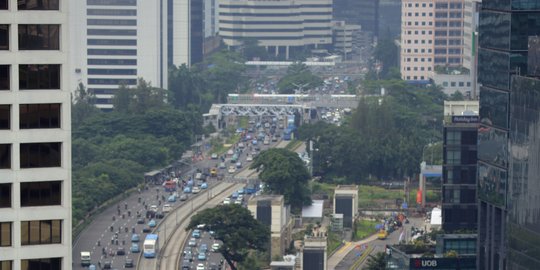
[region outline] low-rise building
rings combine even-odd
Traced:
[[[335,188],[334,197],[334,214],[343,214],[343,226],[346,228],[352,228],[354,219],[358,212],[358,185],[339,185]]]

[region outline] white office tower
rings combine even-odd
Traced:
[[[73,77],[69,85],[73,92],[79,83],[83,83],[96,98],[96,107],[103,109],[113,109],[112,101],[116,90],[122,85],[132,87],[136,86],[138,77],[150,82],[153,87],[167,88],[167,15],[167,1],[119,0],[87,0],[73,2],[71,6],[70,22],[72,47],[71,52],[71,68],[68,73]]]
[[[230,47],[241,46],[244,40],[253,40],[258,41],[258,45],[264,47],[271,53],[282,56],[287,59],[294,56],[296,51],[301,52],[305,47],[312,48],[326,48],[332,44],[332,0],[327,0],[221,0],[219,4],[219,33],[226,45]]]
[[[71,148],[70,89],[68,58],[69,47],[68,10],[73,1],[63,0],[0,0],[0,270],[28,270],[41,269],[56,270],[72,268],[71,249]]]

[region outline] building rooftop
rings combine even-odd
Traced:
[[[337,190],[358,190],[358,186],[356,185],[339,185],[334,189]]]
[[[322,218],[323,216],[323,210],[324,200],[313,200],[312,205],[308,206],[304,206],[302,209],[302,217],[305,218]]]
[[[273,205],[274,204],[281,204],[284,200],[284,199],[283,195],[260,195],[258,196],[254,196],[249,199],[248,204],[254,204],[258,201],[271,201]]]

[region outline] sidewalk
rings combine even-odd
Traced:
[[[377,234],[375,234],[363,240],[362,240],[354,242],[347,242],[329,258],[328,257],[327,269],[335,269],[340,262],[344,259],[347,254],[351,251],[358,245],[362,245],[373,241],[377,239]]]

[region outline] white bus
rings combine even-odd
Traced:
[[[148,234],[145,239],[143,246],[143,256],[146,258],[155,258],[158,248],[158,235],[156,234]]]

